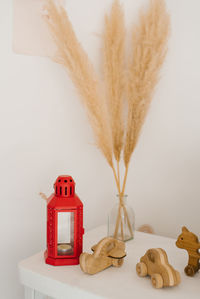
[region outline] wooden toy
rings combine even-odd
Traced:
[[[110,237],[105,237],[107,238],[104,238],[91,248],[93,252],[93,254],[83,253],[81,254],[80,259],[80,266],[83,272],[90,274],[95,274],[111,266],[120,267],[123,263],[125,255],[126,257],[125,247],[125,243],[123,242]]]
[[[188,264],[185,268],[184,270],[186,274],[186,275],[190,276],[194,276],[194,275],[200,268],[200,264],[199,262],[200,258],[200,254],[198,250],[200,249],[200,244],[197,236],[193,233],[189,231],[186,227],[182,227],[182,232],[178,237],[177,241],[176,242],[176,246],[179,248],[187,250],[189,257]]]
[[[177,271],[169,264],[167,255],[165,251],[166,250],[164,250],[160,248],[156,248],[154,249],[150,249],[146,252],[144,256],[142,256],[139,263],[137,263],[136,268],[137,274],[142,277],[147,276],[147,275],[151,276],[151,280],[153,287],[158,288],[160,288],[168,286],[174,286],[179,284],[181,280],[179,272]]]

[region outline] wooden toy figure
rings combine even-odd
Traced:
[[[179,284],[181,280],[179,272],[177,271],[169,264],[167,255],[165,251],[166,250],[164,250],[160,248],[156,248],[152,249],[149,249],[144,256],[142,256],[139,263],[137,263],[136,268],[137,274],[142,277],[147,276],[147,275],[151,276],[151,280],[153,287],[157,288],[161,288],[167,286],[174,286]]]
[[[199,262],[200,258],[200,254],[198,251],[200,248],[200,244],[198,240],[198,237],[187,229],[186,227],[182,227],[182,234],[179,235],[177,241],[176,240],[176,245],[179,249],[180,248],[187,250],[189,257],[188,264],[185,268],[184,270],[186,274],[186,275],[190,276],[194,276],[194,275],[200,268],[200,264]]]
[[[83,272],[90,274],[95,274],[111,266],[120,267],[123,263],[125,255],[126,257],[125,247],[125,243],[123,242],[110,237],[106,237],[93,246],[91,249],[93,252],[93,254],[83,253],[81,254],[80,259],[80,266]]]

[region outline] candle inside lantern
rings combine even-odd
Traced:
[[[72,253],[72,246],[70,244],[66,244],[67,243],[63,244],[58,244],[57,248],[58,252],[58,255],[68,255]]]
[[[74,228],[74,212],[58,212],[57,221],[58,219],[58,237],[57,250],[57,254],[60,256],[73,255],[73,248]]]

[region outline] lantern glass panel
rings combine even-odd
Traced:
[[[57,244],[57,254],[60,256],[73,255],[74,253],[74,212],[58,212],[58,232],[57,237],[58,235]]]

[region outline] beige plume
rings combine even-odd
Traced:
[[[107,98],[110,118],[112,135],[114,156],[117,162],[119,162],[122,149],[123,145],[124,125],[123,114],[123,106],[124,84],[124,63],[125,33],[124,14],[121,6],[118,0],[115,0],[113,3],[110,15],[105,17],[105,26],[103,38],[104,44],[104,66],[105,82],[107,94]]]
[[[112,156],[112,145],[111,134],[104,95],[102,96],[93,66],[92,66],[87,55],[78,41],[75,34],[71,23],[64,8],[55,4],[53,0],[45,0],[45,7],[46,14],[45,19],[48,25],[53,38],[57,46],[57,53],[53,60],[67,68],[69,74],[81,97],[84,107],[86,108],[90,123],[93,130],[97,145],[105,157],[110,166],[113,167]]]

